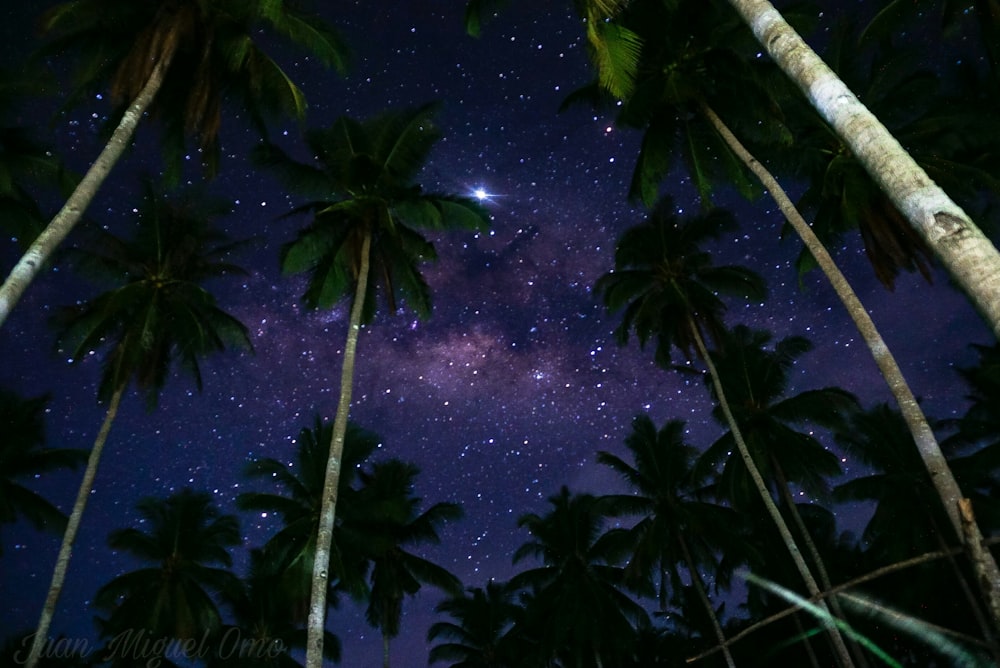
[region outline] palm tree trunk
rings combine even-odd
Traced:
[[[729,668],[735,668],[735,663],[730,651],[714,608],[707,594],[693,558],[683,534],[678,534],[678,540],[691,575],[692,581],[697,593],[708,613],[717,639],[724,655],[726,663]]]
[[[813,106],[832,127],[873,178],[943,263],[955,281],[971,299],[996,335],[1000,338],[1000,253],[962,209],[935,184],[890,133],[800,37],[767,0],[729,0],[731,4],[751,28],[760,43],[778,65],[803,91]]]
[[[35,668],[39,660],[65,579],[72,552],[73,544],[81,522],[83,513],[91,493],[101,455],[126,387],[124,382],[112,395],[105,418],[93,445],[74,505],[68,520],[54,569],[52,579],[26,663],[26,668]]]
[[[718,398],[719,404],[732,433],[742,460],[750,475],[760,496],[811,596],[819,598],[820,590],[805,561],[789,529],[768,490],[761,474],[752,457],[726,398],[720,378],[695,321],[690,317],[688,323],[700,355],[707,368]],[[836,626],[829,624],[824,620],[823,622],[831,636],[840,665],[853,668],[854,665],[842,636]],[[829,613],[825,600],[819,599],[818,604]]]
[[[970,584],[963,573],[955,556],[948,552],[949,545],[941,528],[934,518],[932,513],[925,510],[925,515],[939,550],[945,553],[944,558],[948,563],[967,602],[970,611],[979,626],[985,640],[989,642],[995,659],[999,659],[995,632],[988,623]]]
[[[383,643],[383,668],[390,668],[390,639],[387,633],[382,633]]]
[[[889,574],[910,568],[917,565],[940,559],[963,552],[964,548],[956,547],[926,553],[881,567],[841,584],[822,594],[823,598],[836,594],[850,596],[847,591],[861,585]],[[796,603],[766,618],[755,622],[744,628],[729,639],[730,646],[760,629],[785,617],[795,614],[801,608]],[[980,645],[995,653],[997,650],[984,640],[960,634],[969,645]],[[687,664],[694,663],[720,650],[720,647],[713,647],[699,654],[686,659]],[[987,539],[987,544],[994,545],[1000,542],[1000,536]],[[957,633],[951,630],[952,635]]]
[[[772,455],[771,460],[778,486],[783,500],[789,511],[815,566],[824,591],[830,591],[832,585],[822,557],[805,524],[797,508],[787,480],[779,461]],[[850,642],[848,646],[856,663],[863,668],[867,668],[868,663],[863,652],[856,642]],[[838,618],[845,619],[843,612],[836,595],[827,598],[830,609]]]
[[[327,604],[326,595],[329,584],[329,566],[344,443],[351,399],[357,342],[361,326],[361,316],[366,295],[370,261],[371,234],[367,231],[363,240],[356,287],[351,310],[348,332],[344,351],[339,402],[335,418],[325,477],[313,572],[310,608],[308,618],[306,668],[321,668],[323,657],[323,637]]]
[[[703,103],[700,108],[730,148],[759,179],[815,259],[842,302],[869,349],[901,412],[957,536],[962,539],[976,572],[980,574],[981,587],[995,626],[1000,630],[1000,570],[990,551],[982,547],[983,535],[975,521],[963,522],[960,510],[964,497],[925,416],[893,356],[868,313],[824,246],[803,218],[773,175],[751,155],[710,107]]]
[[[139,122],[160,88],[174,53],[174,49],[167,49],[163,53],[144,86],[126,110],[108,142],[61,209],[33,242],[14,267],[0,289],[0,327],[4,323],[28,286],[47,263],[59,245],[78,222],[99,188],[131,142]]]

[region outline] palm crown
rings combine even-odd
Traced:
[[[762,300],[764,293],[763,281],[753,272],[738,266],[713,266],[709,253],[700,247],[704,242],[718,238],[736,227],[734,217],[719,208],[702,215],[680,219],[673,213],[671,199],[663,198],[643,223],[627,230],[617,244],[614,270],[601,277],[595,285],[595,292],[602,295],[606,306],[613,311],[623,310],[622,321],[614,331],[619,343],[625,344],[633,329],[642,346],[652,337],[656,337],[656,360],[664,365],[670,362],[670,349],[675,345],[690,359],[695,343],[693,325],[718,340],[724,327],[722,316],[726,307],[718,294],[735,294]]]
[[[827,490],[826,480],[841,473],[837,456],[825,448],[814,434],[814,427],[842,428],[851,413],[859,408],[853,395],[839,388],[831,387],[805,391],[786,397],[792,379],[790,375],[798,358],[813,347],[804,337],[790,336],[771,344],[771,334],[738,325],[726,334],[723,346],[713,356],[735,418],[761,473],[779,487],[783,481],[796,483],[811,494],[822,496]],[[745,468],[738,458],[726,456],[733,451],[733,436],[729,432],[704,452],[699,469],[703,474],[723,462],[723,470],[718,481],[718,493],[744,508],[754,494]],[[721,423],[725,424],[721,411],[717,407],[713,413]]]
[[[194,198],[166,199],[147,185],[146,201],[139,213],[139,227],[133,240],[125,240],[105,231],[96,232],[94,245],[74,253],[81,267],[112,282],[113,288],[91,300],[65,310],[56,319],[61,328],[60,343],[68,349],[73,359],[81,359],[90,351],[106,345],[111,347],[105,358],[99,393],[103,400],[133,379],[139,388],[147,393],[148,403],[155,406],[158,392],[166,380],[171,363],[176,361],[193,375],[199,390],[202,384],[199,357],[230,345],[251,348],[247,327],[216,305],[215,298],[202,284],[210,278],[242,272],[223,258],[234,246],[209,226],[209,218],[223,209],[220,203]]]
[[[249,492],[240,494],[236,502],[242,510],[263,511],[280,515],[283,526],[264,546],[261,556],[261,564],[269,564],[280,584],[285,613],[295,620],[304,618],[308,605],[316,543],[316,535],[323,489],[325,468],[333,426],[322,422],[317,416],[313,428],[303,428],[299,434],[295,467],[273,458],[258,459],[247,466],[246,474],[251,477],[272,480],[285,494],[270,492]],[[345,537],[339,526],[334,535],[332,584],[346,589],[354,595],[362,593],[366,564],[349,532]],[[349,423],[346,435],[342,471],[339,482],[341,498],[350,498],[355,471],[377,446],[378,436]],[[352,503],[348,502],[346,511],[350,517]]]
[[[614,499],[586,494],[573,494],[564,486],[559,493],[548,498],[552,508],[545,516],[532,513],[520,516],[518,524],[528,530],[532,537],[515,552],[514,563],[533,557],[541,561],[541,565],[519,572],[511,581],[511,586],[525,589],[528,595],[524,622],[516,634],[536,642],[543,658],[566,651],[566,656],[559,657],[573,665],[590,666],[621,659],[636,628],[649,624],[647,612],[620,589],[624,582],[624,569],[616,564],[624,554],[618,531],[605,532],[605,522],[618,509]]]
[[[238,579],[228,570],[233,565],[228,549],[242,543],[236,516],[221,514],[213,504],[210,494],[185,490],[165,499],[149,498],[140,501],[137,508],[147,523],[145,530],[130,528],[114,531],[109,538],[110,546],[130,553],[139,559],[156,565],[121,575],[102,587],[95,596],[96,605],[111,611],[104,625],[104,633],[115,634],[130,628],[143,628],[155,637],[198,638],[207,630],[216,631],[221,623],[221,615],[214,595],[233,596],[239,591]]]
[[[415,180],[440,135],[432,120],[438,106],[429,105],[415,109],[392,112],[361,122],[343,116],[328,128],[306,132],[306,140],[319,165],[308,165],[295,162],[273,145],[260,148],[257,154],[262,163],[274,167],[291,188],[318,199],[295,210],[312,212],[313,222],[282,250],[282,268],[288,273],[309,272],[309,283],[303,298],[309,306],[327,308],[349,294],[359,272],[364,238],[371,240],[371,270],[380,280],[369,282],[362,319],[368,323],[375,313],[375,292],[380,281],[390,312],[395,312],[399,297],[422,318],[430,313],[429,289],[418,269],[418,263],[437,258],[432,244],[422,236],[419,230],[482,229],[489,218],[485,210],[470,198],[424,192]]]
[[[331,29],[282,2],[231,0],[165,0],[138,3],[127,0],[75,0],[57,5],[44,16],[41,27],[52,36],[43,53],[76,52],[79,57],[77,87],[68,104],[108,88],[114,102],[123,107],[138,95],[158,65],[169,62],[162,88],[151,110],[163,123],[168,175],[178,177],[183,160],[185,135],[196,136],[206,164],[213,172],[218,162],[218,142],[224,94],[245,105],[250,117],[264,132],[263,117],[269,112],[282,112],[302,119],[306,101],[301,91],[259,45],[256,37],[261,24],[308,50],[324,64],[342,69],[346,66],[346,47]]]

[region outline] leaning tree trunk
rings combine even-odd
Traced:
[[[794,500],[787,478],[777,458],[771,453],[771,464],[775,474],[776,482],[783,500],[801,536],[819,575],[819,580],[825,593],[833,587],[821,555],[807,528]],[[848,644],[853,656],[859,667],[867,668],[868,663],[863,652],[855,641]],[[827,597],[828,604],[835,615],[842,619],[846,618],[835,594]]]
[[[344,352],[339,402],[335,418],[325,477],[313,570],[310,609],[308,614],[306,668],[322,668],[323,646],[329,577],[328,573],[345,436],[351,399],[357,342],[361,325],[361,316],[366,295],[370,261],[371,233],[366,231],[362,244],[359,269]]]
[[[869,349],[894,398],[914,439],[918,451],[957,535],[963,542],[981,582],[981,587],[995,626],[1000,630],[1000,571],[990,551],[982,547],[983,535],[969,512],[965,522],[959,510],[964,497],[930,426],[893,356],[863,305],[825,247],[798,211],[774,176],[751,155],[710,107],[702,102],[701,110],[730,148],[757,177],[768,191],[830,282]]]
[[[735,668],[735,663],[724,634],[715,611],[709,598],[683,533],[677,537],[691,576],[692,581],[698,595],[708,614],[717,640],[723,652],[726,663],[729,668]]]
[[[996,632],[990,625],[980,607],[979,602],[961,569],[955,555],[948,553],[949,545],[941,528],[929,510],[925,508],[925,514],[933,536],[939,550],[945,553],[944,557],[952,571],[961,590],[968,603],[969,610],[979,626],[984,638],[989,644],[995,660],[1000,664],[1000,647],[997,643]]]
[[[831,126],[945,266],[953,278],[971,299],[997,336],[1000,337],[1000,253],[964,212],[927,175],[890,133],[800,37],[767,0],[729,0],[776,63],[804,92],[813,106]]]
[[[746,444],[741,431],[732,413],[716,368],[706,347],[698,327],[692,317],[688,323],[699,353],[706,366],[715,390],[719,405],[732,433],[741,458],[748,471],[761,498],[807,588],[810,596],[816,598],[820,607],[829,613],[827,603],[821,597],[821,592],[800,551],[788,527],[780,513]],[[831,636],[840,665],[853,668],[854,664],[839,629],[826,620],[820,620]]]
[[[105,418],[97,436],[88,460],[73,508],[69,517],[54,569],[52,579],[26,663],[26,668],[35,668],[39,660],[65,579],[72,552],[73,544],[80,525],[85,507],[93,489],[93,485],[101,455],[126,387],[124,382],[112,395]]]
[[[174,53],[173,49],[167,49],[163,53],[144,86],[126,110],[108,142],[61,209],[34,241],[14,267],[0,289],[0,327],[4,323],[28,286],[51,258],[58,246],[78,222],[98,190],[131,141],[140,120],[159,90]]]

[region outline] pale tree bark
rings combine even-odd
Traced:
[[[706,347],[698,327],[693,319],[689,319],[689,325],[700,356],[706,366],[722,411],[726,421],[729,426],[741,458],[751,477],[763,503],[791,557],[797,570],[805,583],[810,596],[818,599],[818,605],[829,613],[825,600],[819,599],[820,590],[769,490],[747,447],[741,431],[732,413],[716,368]],[[838,628],[825,620],[821,621],[831,638],[839,664],[846,668],[853,668],[854,665],[844,640]]]
[[[728,146],[757,177],[768,191],[830,282],[869,349],[899,408],[957,537],[962,540],[979,577],[982,592],[990,610],[994,626],[1000,630],[1000,570],[990,551],[982,547],[983,536],[970,511],[965,522],[959,508],[965,499],[929,424],[899,367],[867,311],[825,247],[799,212],[776,179],[759,161],[755,159],[711,108],[703,103],[701,109]]]
[[[891,134],[802,39],[767,0],[729,0],[773,59],[807,96],[813,106],[830,125],[937,256],[959,286],[965,291],[996,335],[1000,338],[1000,253],[960,207],[937,186]]]
[[[59,597],[66,577],[74,543],[87,502],[93,489],[93,485],[101,455],[127,384],[123,384],[112,394],[105,418],[99,431],[89,457],[73,508],[69,517],[55,565],[49,589],[32,642],[30,652],[25,664],[26,668],[35,668],[46,640]]]
[[[361,326],[361,316],[366,295],[370,261],[371,231],[365,233],[362,245],[356,287],[351,310],[347,337],[344,350],[339,401],[334,423],[326,470],[318,530],[313,572],[310,606],[308,618],[306,668],[321,668],[323,660],[323,648],[329,574],[330,553],[334,527],[345,436],[351,400],[357,343]]]
[[[33,242],[14,267],[0,289],[0,328],[6,320],[26,289],[50,259],[58,246],[79,221],[96,193],[131,142],[139,122],[162,85],[165,74],[173,55],[173,50],[167,50],[153,69],[146,83],[126,110],[108,142],[61,209]]]

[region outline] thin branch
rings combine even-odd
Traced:
[[[930,552],[885,566],[832,588],[815,596],[811,596],[807,600],[813,601],[831,596],[886,575],[928,562],[954,555],[965,553],[964,547],[954,547],[949,549]],[[685,663],[692,663],[707,657],[722,650],[723,646],[730,646],[754,632],[799,610],[800,606],[790,606],[783,610],[755,623],[729,638],[726,642],[687,659]],[[940,632],[955,636],[972,643],[989,648],[989,643],[957,632],[938,628]],[[1000,544],[1000,536],[995,536],[982,540],[985,546]]]

